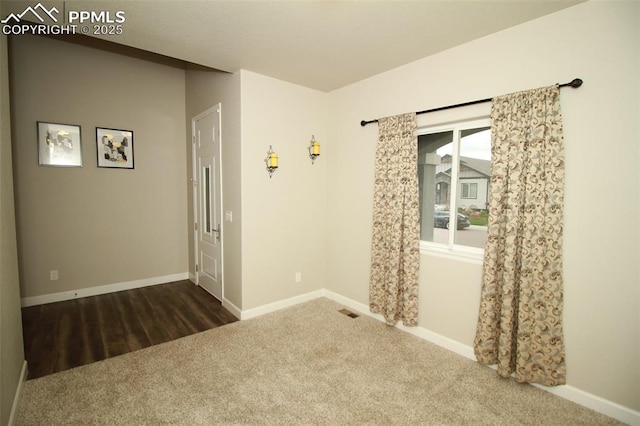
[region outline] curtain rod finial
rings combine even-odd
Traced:
[[[579,78],[575,78],[577,79],[572,80],[570,84],[570,85],[572,88],[576,88],[580,87],[583,83],[583,80]]]
[[[362,120],[360,123],[361,126],[363,127],[368,123],[364,120]]]

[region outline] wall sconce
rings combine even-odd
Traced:
[[[271,145],[270,144],[269,149],[267,152],[267,156],[265,159],[266,168],[269,174],[270,179],[271,178],[273,173],[278,167],[278,155],[272,149]]]
[[[320,146],[319,142],[316,141],[314,136],[312,134],[312,138],[308,147],[309,155],[313,165],[315,160],[319,155],[320,157]]]

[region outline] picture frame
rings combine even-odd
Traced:
[[[70,167],[83,167],[82,154],[81,126],[77,125],[37,121],[37,130],[38,152],[39,166]]]
[[[100,127],[96,127],[96,135],[97,161],[98,167],[107,168],[134,169],[134,136],[132,130],[126,130]]]

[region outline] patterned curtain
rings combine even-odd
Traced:
[[[474,348],[478,362],[485,364],[497,364],[497,372],[502,377],[509,377],[515,372],[516,382],[531,382],[552,386],[564,384],[566,379],[562,318],[563,306],[562,253],[564,179],[564,161],[562,123],[558,86],[554,86],[494,98],[492,105],[492,156],[488,235],[484,258],[480,309]]]
[[[414,113],[379,119],[379,137],[376,151],[372,249],[370,281],[370,308],[372,312],[382,314],[389,325],[395,325],[399,320],[408,326],[417,326],[418,309],[419,229],[419,198],[417,164],[417,150],[416,117]]]

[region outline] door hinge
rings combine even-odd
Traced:
[[[199,266],[197,263],[195,266],[195,272],[197,273],[199,270]]]
[[[198,230],[198,226],[197,222],[194,222],[194,230],[196,231]]]

